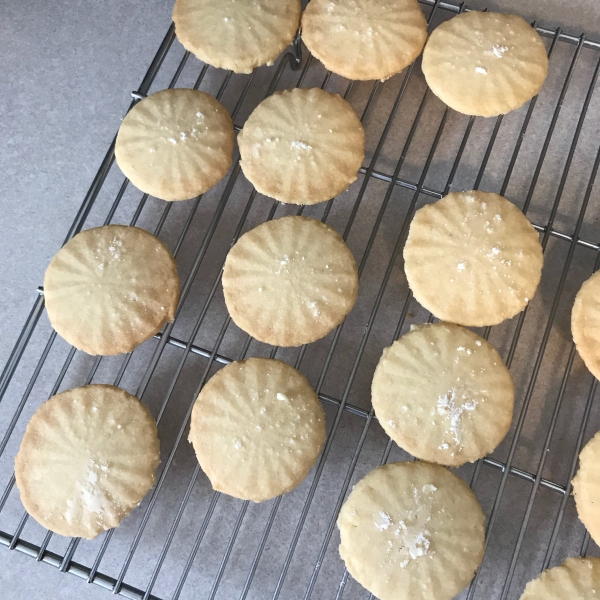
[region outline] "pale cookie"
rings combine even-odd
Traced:
[[[166,322],[174,320],[179,297],[179,281],[176,264],[166,245],[146,230],[120,225],[109,225],[83,231],[70,240],[54,257],[47,268],[44,280],[44,297],[49,320],[57,333],[78,349],[93,355],[112,355],[131,351],[139,344],[155,335]]]
[[[358,80],[386,79],[401,71],[419,56],[427,38],[427,23],[417,0],[311,0],[302,16],[302,39],[311,53],[333,72],[349,79]]]
[[[600,542],[600,431],[585,445],[579,456],[580,468],[572,482],[573,490],[578,516],[596,543]]]
[[[140,190],[155,197],[169,201],[184,200],[196,197],[215,185],[224,177],[231,165],[234,142],[234,130],[231,118],[223,105],[207,93],[191,89],[168,89],[156,93],[144,99],[131,109],[120,126],[115,145],[115,158],[123,173]]]
[[[325,416],[315,392],[304,376],[292,367],[278,360],[259,358],[251,358],[244,361],[233,362],[214,375],[201,391],[193,408],[189,438],[194,447],[199,462],[215,490],[243,499],[261,502],[290,491],[302,482],[316,461],[325,440]]]
[[[372,384],[372,401],[376,416],[387,434],[401,447],[417,458],[450,466],[458,466],[478,459],[493,451],[506,435],[512,420],[514,400],[514,385],[509,372],[498,353],[487,341],[468,329],[447,322],[417,326],[384,351],[375,372]]]
[[[582,286],[576,296],[572,311],[571,320],[572,335],[578,351],[586,366],[596,378],[600,378],[600,271],[593,274]]]
[[[543,263],[543,253],[538,234],[522,212],[513,204],[497,194],[477,191],[451,193],[437,202],[427,205],[417,211],[411,224],[404,251],[405,271],[409,285],[417,301],[439,319],[467,326],[483,326],[494,325],[514,316],[525,308],[535,293],[540,280]]]
[[[542,572],[538,577],[527,584],[520,600],[597,600],[600,594],[600,558],[568,558],[561,565]]]
[[[507,113],[520,107],[538,93],[546,78],[548,70],[548,60],[544,43],[538,33],[520,16],[488,12],[472,11],[458,15],[442,24],[431,34],[423,52],[422,69],[427,83],[435,95],[454,110],[469,115],[489,117]]]
[[[146,407],[136,397],[112,385],[89,385],[69,390],[54,396],[39,407],[29,422],[15,461],[15,476],[23,504],[30,515],[44,527],[60,535],[92,539],[104,530],[117,527],[122,519],[138,505],[155,482],[155,471],[159,463],[159,443],[155,421]]]
[[[484,553],[484,514],[474,495],[466,484],[444,467],[422,462],[399,462],[377,468],[357,483],[341,510],[337,522],[341,537],[340,554],[350,574],[362,585],[381,600],[450,600],[468,584],[482,560]]]
[[[251,73],[254,68],[263,65],[272,65],[285,48],[292,42],[299,26],[301,11],[301,0],[195,0],[176,0],[172,17],[175,24],[177,36],[184,48],[206,63],[215,67],[232,70],[237,73]]]
[[[242,236],[231,249],[226,259],[222,278],[225,300],[229,312],[236,325],[259,341],[278,346],[298,346],[313,342],[325,336],[343,321],[355,304],[358,290],[358,274],[353,254],[338,233],[320,221],[300,216],[289,216],[264,223]]]
[[[259,192],[283,202],[295,204],[313,204],[328,200],[345,190],[355,181],[364,158],[364,131],[360,121],[350,104],[338,95],[317,88],[287,90],[268,97],[253,111],[238,136],[238,142],[241,159],[240,165],[245,175]]]

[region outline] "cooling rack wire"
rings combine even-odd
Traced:
[[[351,485],[379,463],[410,458],[384,435],[369,404],[369,382],[381,351],[414,323],[434,320],[413,301],[402,271],[401,250],[416,208],[453,190],[483,188],[506,195],[522,208],[540,233],[546,261],[540,292],[526,310],[509,322],[480,332],[500,350],[516,382],[514,426],[495,454],[457,471],[473,488],[487,515],[486,557],[472,584],[458,597],[467,599],[518,598],[526,581],[569,556],[599,553],[575,515],[570,486],[580,448],[600,426],[600,412],[594,403],[597,383],[585,369],[571,341],[568,323],[572,300],[581,283],[600,265],[595,217],[600,200],[594,186],[600,160],[600,112],[595,92],[600,65],[599,42],[537,26],[547,43],[551,75],[542,93],[519,111],[493,119],[467,118],[444,107],[425,87],[418,62],[387,82],[348,82],[324,70],[298,41],[275,65],[242,76],[205,66],[178,45],[171,26],[138,89],[132,93],[132,106],[152,91],[173,86],[201,88],[213,94],[229,108],[237,130],[260,100],[275,91],[295,86],[317,86],[340,93],[354,105],[367,131],[367,158],[357,183],[338,198],[316,207],[289,207],[257,194],[241,176],[238,161],[222,184],[201,197],[182,203],[165,203],[136,192],[114,165],[113,141],[64,241],[85,228],[113,222],[142,226],[164,239],[178,260],[183,285],[177,319],[152,340],[124,357],[88,357],[57,338],[43,314],[44,300],[41,288],[0,379],[0,544],[132,599],[165,598],[366,598],[370,595],[350,578],[338,556],[335,519]],[[90,542],[60,538],[38,526],[21,508],[12,464],[26,423],[39,404],[58,391],[92,382],[119,384],[144,400],[158,421],[162,453],[156,486],[123,525]],[[213,492],[185,439],[193,401],[208,378],[221,366],[250,355],[278,356],[306,373],[327,410],[328,436],[322,455],[306,481],[292,493],[257,506]],[[220,275],[227,250],[246,230],[277,215],[301,213],[328,221],[342,233],[356,256],[362,286],[357,306],[343,325],[321,342],[297,349],[277,349],[256,342],[232,325],[221,296]],[[420,0],[431,26],[466,9],[463,4]]]

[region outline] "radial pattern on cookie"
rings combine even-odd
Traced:
[[[376,415],[385,431],[401,447],[418,458],[441,464],[456,466],[479,459],[494,450],[507,433],[513,416],[514,388],[511,376],[495,349],[485,340],[467,329],[446,322],[419,326],[385,349],[375,372],[372,385],[372,400]]]
[[[186,49],[194,54],[201,60],[215,67],[232,70],[237,73],[250,73],[255,68],[262,65],[271,65],[281,53],[293,40],[299,25],[301,12],[301,0],[246,0],[242,1],[230,0],[176,0],[173,15],[178,39]]]
[[[291,216],[264,223],[241,237],[228,254],[222,278],[226,304],[233,321],[242,329],[260,341],[281,346],[298,346],[324,337],[343,320],[356,301],[358,286],[358,276],[355,262],[351,252],[337,232],[319,221],[299,216]]]
[[[438,97],[452,108],[462,113],[489,117],[505,113],[518,108],[538,93],[547,76],[548,62],[545,46],[540,36],[528,23],[518,16],[487,12],[471,11],[459,15],[445,22],[434,30],[425,47],[422,66],[428,85]]]
[[[166,321],[173,321],[179,297],[179,281],[176,264],[167,247],[153,235],[139,228],[116,225],[110,225],[84,231],[73,238],[55,255],[45,274],[44,291],[46,306],[51,323],[58,333],[76,348],[95,355],[109,355],[128,352],[158,332]]]
[[[588,600],[595,600],[600,592],[600,558],[595,557],[579,558],[570,557],[560,565],[545,571],[536,578],[528,583],[520,600],[563,600],[567,599]]]
[[[16,479],[23,503],[30,514],[45,527],[61,535],[93,538],[104,530],[118,526],[122,518],[137,506],[154,482],[159,459],[159,445],[155,424],[149,412],[135,397],[116,387],[101,385],[91,385],[70,390],[53,397],[38,409],[29,424],[16,459]]]
[[[115,146],[115,157],[120,168],[136,187],[153,196],[169,201],[190,199],[204,192],[219,182],[227,172],[231,164],[234,142],[234,131],[231,119],[224,106],[209,94],[191,89],[170,89],[158,92],[141,101],[127,114],[120,127]]]
[[[341,537],[340,554],[352,576],[381,600],[449,600],[465,586],[472,577],[482,558],[484,538],[483,530],[484,516],[480,506],[468,486],[445,468],[422,462],[391,463],[374,470],[356,484],[340,512],[337,522]]]
[[[190,436],[200,463],[215,489],[236,497],[259,502],[289,491],[302,481],[316,460],[325,438],[325,418],[316,394],[306,379],[292,367],[280,361],[268,359],[252,358],[246,361],[234,362],[217,373],[202,390],[193,409]]]
[[[585,526],[594,541],[600,541],[600,511],[598,507],[598,499],[600,495],[600,470],[598,466],[600,459],[600,431],[583,447],[579,457],[579,469],[572,482],[578,517]]]
[[[543,254],[538,234],[523,214],[515,205],[497,194],[477,191],[453,193],[417,211],[411,225],[404,250],[405,270],[409,285],[418,302],[440,319],[468,326],[494,325],[512,317],[525,308],[534,295],[541,277]]]
[[[302,37],[309,50],[330,70],[349,79],[361,80],[386,79],[399,72],[414,61],[421,52],[427,38],[427,22],[416,0],[311,0],[302,16]]]
[[[238,137],[242,171],[259,192],[287,203],[300,204],[312,204],[328,200],[345,190],[356,179],[364,158],[364,131],[359,119],[350,105],[338,95],[315,88],[289,90],[271,96],[262,102],[249,117]]]
[[[578,351],[586,366],[596,378],[600,378],[600,272],[596,272],[587,280],[583,284],[576,296],[572,310],[571,323],[572,335]]]

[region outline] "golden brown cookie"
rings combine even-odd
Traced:
[[[600,541],[600,445],[600,431],[584,446],[579,456],[580,468],[572,482],[573,490],[578,516],[589,532],[594,541]]]
[[[279,346],[298,346],[315,341],[325,336],[342,322],[355,304],[358,290],[358,274],[353,255],[339,234],[327,225],[314,219],[298,216],[288,216],[262,224],[242,236],[231,249],[226,259],[222,279],[225,301],[232,319],[240,328],[260,341]]]
[[[423,54],[422,69],[429,87],[442,101],[455,110],[465,114],[489,117],[507,113],[520,107],[539,92],[547,76],[548,60],[544,43],[538,33],[519,16],[490,12],[470,11],[458,15],[443,23],[433,31],[427,43]]]
[[[315,392],[304,376],[292,367],[278,360],[259,358],[251,358],[244,361],[236,361],[222,369],[204,386],[193,408],[189,438],[194,447],[200,464],[215,489],[238,498],[260,502],[290,491],[302,482],[317,459],[325,439],[325,416]]]
[[[43,526],[60,535],[92,539],[103,531],[114,527],[139,504],[155,481],[155,471],[159,463],[159,443],[155,421],[146,407],[135,397],[121,389],[108,385],[89,385],[69,390],[54,396],[39,407],[29,422],[15,461],[15,476],[23,504],[30,515]]]
[[[155,335],[166,322],[174,320],[179,297],[179,280],[175,261],[164,243],[143,229],[119,225],[109,225],[83,231],[70,240],[54,257],[47,268],[44,280],[44,298],[49,319],[56,332],[78,349],[94,355],[112,355],[131,351],[139,344]]]
[[[349,79],[359,80],[386,79],[401,71],[415,60],[421,52],[427,38],[427,23],[417,0],[310,0],[302,18],[302,38],[310,52],[322,62],[326,68]]]
[[[404,251],[405,270],[409,285],[417,301],[441,320],[468,326],[481,326],[494,325],[514,316],[525,308],[535,293],[540,280],[543,261],[543,253],[538,234],[522,212],[513,204],[497,194],[477,191],[451,193],[438,201],[427,205],[417,211],[411,224]]]
[[[345,190],[356,179],[364,158],[364,131],[359,119],[350,104],[337,95],[316,88],[287,90],[268,97],[250,115],[238,137],[241,160],[240,165],[245,175],[259,192],[283,202],[295,204],[313,204],[328,200]]]
[[[578,351],[586,366],[596,378],[600,378],[600,272],[595,272],[588,280],[584,282],[575,299],[571,319],[572,335]]]
[[[341,535],[340,554],[350,574],[369,591],[382,600],[450,600],[468,584],[482,560],[484,553],[484,514],[475,496],[464,482],[444,467],[423,462],[399,462],[377,468],[357,483],[340,511],[337,523]]]
[[[528,583],[522,595],[520,600],[597,600],[600,590],[600,558],[568,558],[565,562],[558,566],[543,572],[535,579]]]
[[[514,400],[514,385],[510,374],[497,351],[487,341],[468,329],[449,323],[418,325],[384,351],[375,372],[372,384],[372,404],[380,423],[386,432],[398,445],[417,458],[450,466],[458,466],[478,459],[493,451],[506,435],[512,420]]]
[[[177,37],[183,46],[201,60],[215,67],[232,70],[237,73],[251,73],[254,68],[263,65],[272,65],[275,60],[293,40],[299,26],[301,11],[301,0],[176,0],[173,15]]]
[[[120,168],[135,186],[144,192],[161,199],[170,201],[190,199],[203,193],[218,183],[225,175],[231,166],[234,143],[234,130],[231,118],[223,105],[207,93],[191,89],[167,89],[148,96],[131,109],[120,126],[115,145],[115,158]]]

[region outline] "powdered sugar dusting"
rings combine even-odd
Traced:
[[[380,511],[374,515],[374,527],[380,531],[392,536],[388,541],[387,553],[391,561],[399,560],[398,564],[401,568],[405,568],[411,560],[415,560],[430,553],[431,543],[431,533],[427,527],[427,523],[431,520],[433,494],[437,491],[436,485],[426,484],[420,488],[413,487],[412,498],[412,508],[400,515],[401,518],[394,519],[388,512]]]
[[[122,242],[119,238],[114,237],[108,249],[111,259],[116,260],[120,259],[120,249],[122,246]]]
[[[437,413],[449,419],[449,429],[456,444],[460,446],[462,431],[462,416],[465,411],[474,411],[478,405],[478,401],[472,400],[457,407],[456,400],[456,388],[453,388],[445,394],[439,396],[437,403]]]
[[[488,70],[485,68],[481,66],[476,66],[475,68],[475,72],[479,74],[486,75],[488,74]]]
[[[105,494],[100,483],[100,472],[106,473],[108,470],[108,464],[102,461],[96,461],[90,458],[82,475],[78,480],[75,485],[83,510],[87,512],[96,513],[100,521],[102,521],[104,513],[111,508],[111,501]],[[67,508],[64,515],[67,522],[71,523],[76,517],[78,502],[78,497],[67,499]]]
[[[290,259],[289,255],[285,254],[280,262],[280,264],[275,272],[275,274],[279,275],[282,271],[286,271],[290,261]]]
[[[509,48],[506,46],[495,45],[489,50],[487,50],[483,53],[487,56],[492,56],[496,58],[502,58],[504,54]]]
[[[301,141],[292,141],[291,144],[291,148],[295,150],[303,150],[308,151],[312,150],[312,146]]]
[[[376,517],[375,523],[375,527],[381,531],[389,529],[389,528],[392,523],[391,516],[381,510]]]
[[[72,499],[68,499],[67,502],[67,509],[65,512],[65,518],[68,523],[72,523],[75,516],[75,501]]]
[[[317,302],[315,301],[311,302],[307,301],[306,304],[311,311],[313,315],[313,316],[318,317],[320,316],[320,310],[318,309]]]

